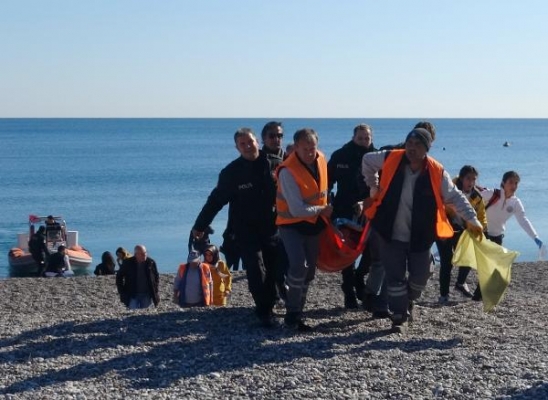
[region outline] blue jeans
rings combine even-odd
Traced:
[[[141,309],[148,308],[152,303],[152,298],[147,294],[139,294],[134,297],[131,298],[128,307],[130,309]]]

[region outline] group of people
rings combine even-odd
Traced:
[[[202,254],[197,250],[191,249],[187,258],[187,262],[179,266],[173,285],[173,302],[183,307],[208,306],[226,306],[232,290],[232,276],[226,264],[219,256],[219,251],[216,246],[210,244],[205,247]],[[116,250],[118,263],[120,267],[116,274],[116,284],[121,302],[130,309],[136,309],[147,308],[153,304],[157,306],[160,302],[159,287],[159,275],[156,262],[148,256],[147,249],[143,244],[135,245],[133,256],[121,247]],[[114,262],[111,253],[105,252],[103,256],[108,253],[107,263],[112,266]],[[106,264],[104,260],[97,266],[96,275],[105,275],[97,272],[103,270],[102,264]],[[109,268],[107,274],[114,274],[113,269]]]
[[[239,156],[220,171],[217,184],[194,222],[189,243],[200,242],[212,231],[210,226],[218,212],[228,203],[228,220],[221,248],[228,262],[220,261],[218,248],[190,249],[187,263],[180,266],[175,279],[173,300],[182,307],[224,305],[231,292],[230,268],[240,259],[246,271],[248,286],[255,305],[255,313],[261,325],[268,328],[279,325],[273,313],[274,305],[281,300],[285,306],[284,327],[305,333],[314,329],[302,318],[309,287],[315,275],[321,233],[332,219],[366,217],[371,228],[366,247],[357,268],[354,263],[342,270],[342,286],[345,308],[357,308],[359,299],[375,318],[390,318],[393,332],[404,332],[413,318],[414,301],[420,297],[431,274],[431,246],[437,243],[441,259],[440,282],[440,304],[448,301],[453,251],[460,234],[465,230],[478,239],[487,238],[501,244],[506,221],[513,215],[540,248],[543,244],[525,215],[522,204],[515,195],[520,177],[513,170],[504,174],[500,190],[479,188],[476,183],[478,172],[473,166],[465,165],[454,180],[440,163],[428,155],[436,134],[435,128],[429,121],[420,121],[407,135],[404,142],[377,150],[373,144],[373,129],[363,123],[354,128],[351,140],[327,159],[318,148],[319,136],[313,129],[306,128],[295,131],[290,154],[282,149],[284,135],[282,123],[271,120],[262,130],[263,149],[250,128],[237,129],[233,137]],[[154,261],[147,258],[144,246],[138,245],[134,256],[123,262],[116,279],[122,301],[132,309],[157,303],[158,274]],[[455,288],[467,296],[473,297],[465,282],[470,268],[462,265]],[[474,297],[481,298],[479,287]]]
[[[49,277],[60,276],[72,273],[72,270],[69,258],[66,252],[66,247],[64,244],[56,245],[56,241],[58,242],[65,243],[64,240],[65,233],[62,226],[56,220],[54,216],[50,215],[46,217],[45,225],[40,226],[36,232],[30,238],[28,244],[29,251],[34,261],[38,267],[38,275]],[[51,249],[46,243],[51,242]]]

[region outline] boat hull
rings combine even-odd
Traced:
[[[15,271],[23,273],[32,273],[38,271],[38,267],[35,262],[30,253],[22,251],[15,252],[12,250],[8,255],[8,260],[10,268]],[[69,258],[72,267],[86,268],[90,266],[92,262],[92,258],[87,252],[67,249],[66,252]]]

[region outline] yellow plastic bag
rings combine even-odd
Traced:
[[[468,266],[477,270],[478,279],[482,294],[484,311],[489,312],[500,302],[510,282],[511,276],[511,266],[519,252],[509,250],[489,240],[484,237],[481,242],[470,235],[468,231],[464,231],[461,236],[456,246],[452,260],[453,265],[458,266]]]

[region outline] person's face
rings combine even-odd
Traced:
[[[259,147],[257,142],[255,138],[252,134],[246,134],[242,135],[239,135],[236,140],[236,147],[239,152],[244,159],[251,161],[253,161],[257,159],[259,155]]]
[[[124,257],[122,253],[121,252],[117,252],[116,255],[118,259],[123,259]]]
[[[470,193],[475,185],[476,185],[477,176],[473,173],[469,173],[462,178],[462,191],[466,193]]]
[[[136,259],[139,263],[141,263],[145,261],[147,257],[147,253],[145,248],[140,246],[136,246],[134,250]]]
[[[302,162],[308,165],[312,165],[317,157],[317,141],[312,138],[305,138],[295,143],[295,148],[294,150]]]
[[[417,138],[411,137],[406,141],[405,146],[406,155],[410,162],[418,162],[423,160],[426,156],[427,150],[423,143]]]
[[[361,129],[355,132],[353,139],[352,139],[355,144],[361,147],[367,148],[371,145],[372,141],[372,134],[369,130],[365,129]]]
[[[508,178],[503,184],[503,188],[506,197],[510,197],[514,195],[518,188],[519,182],[519,180],[515,178]]]
[[[213,255],[211,251],[206,251],[205,253],[204,251],[204,256],[205,262],[210,263],[213,261]]]
[[[266,148],[271,149],[269,150],[277,151],[282,148],[283,134],[283,128],[280,126],[273,128],[267,133],[263,139],[264,144]]]

